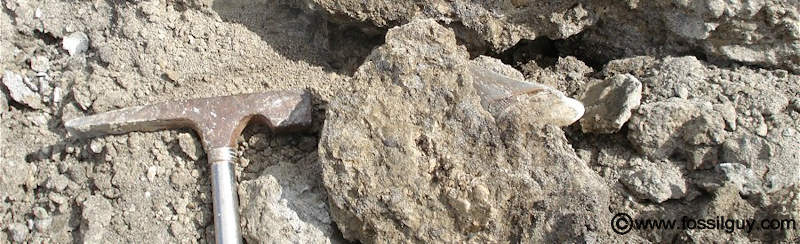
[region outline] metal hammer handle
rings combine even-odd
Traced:
[[[237,244],[241,243],[241,236],[238,209],[238,200],[236,183],[234,173],[234,166],[232,162],[233,154],[231,147],[220,147],[208,149],[208,159],[211,169],[211,174],[214,215],[215,239],[217,244]]]

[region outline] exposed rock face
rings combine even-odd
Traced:
[[[423,20],[392,29],[387,33],[386,44],[375,50],[352,78],[352,95],[337,97],[331,101],[320,144],[324,183],[328,191],[332,217],[346,238],[368,242],[438,242],[567,241],[580,242],[607,238],[605,230],[600,228],[607,221],[607,190],[596,175],[571,150],[561,130],[552,125],[544,124],[533,115],[521,112],[498,119],[482,108],[471,74],[467,69],[468,55],[456,42],[454,33],[431,20]]]
[[[562,39],[576,34],[588,26],[595,23],[598,15],[593,3],[582,1],[566,1],[536,2],[525,0],[499,1],[427,1],[423,2],[407,1],[367,1],[307,0],[323,10],[334,14],[343,15],[359,21],[369,21],[379,26],[390,27],[406,23],[416,18],[429,18],[457,26],[463,26],[464,35],[474,35],[480,39],[470,41],[487,41],[493,49],[504,50],[512,46],[521,39],[533,39],[540,36],[546,36],[552,39]]]
[[[606,11],[596,26],[586,29],[586,33],[581,38],[587,48],[582,50],[595,58],[602,56],[616,57],[635,55],[674,55],[701,52],[712,60],[737,62],[790,69],[799,72],[798,54],[800,50],[796,44],[800,39],[800,31],[797,4],[790,1],[727,1],[705,0],[703,1],[628,1],[626,6],[613,10]],[[646,18],[649,21],[638,21]],[[662,33],[655,36],[651,33]]]
[[[598,61],[634,55],[679,55],[693,52],[697,50],[714,59],[790,69],[800,73],[800,48],[797,44],[800,40],[800,13],[793,1],[733,1],[729,2],[713,0],[693,1],[672,1],[668,0],[650,1],[541,1],[518,0],[496,1],[428,1],[422,2],[406,1],[304,0],[314,7],[335,15],[346,16],[355,21],[368,21],[378,26],[388,27],[400,25],[416,18],[431,18],[464,30],[457,34],[473,42],[486,41],[494,50],[504,50],[514,45],[521,39],[534,39],[540,37],[555,39],[566,39],[580,33],[577,51],[570,54],[585,56]]]

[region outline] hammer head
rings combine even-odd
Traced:
[[[65,122],[65,126],[70,134],[80,137],[89,137],[107,134],[119,134],[134,131],[152,131],[166,129],[188,127],[192,128],[200,134],[205,148],[232,147],[244,127],[252,120],[266,124],[275,132],[281,132],[301,130],[307,128],[311,123],[311,99],[309,93],[302,91],[275,91],[269,92],[205,98],[160,103],[151,105],[131,107],[74,119]]]

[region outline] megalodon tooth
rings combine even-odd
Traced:
[[[481,105],[497,119],[509,116],[526,116],[533,119],[535,123],[548,124],[559,126],[567,126],[577,121],[584,114],[585,108],[580,101],[570,98],[554,88],[540,84],[517,80],[484,67],[474,62],[467,66],[473,78],[473,84],[481,98]]]

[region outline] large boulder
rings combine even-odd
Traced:
[[[515,109],[501,117],[496,117],[481,104],[466,50],[457,44],[454,33],[431,20],[416,20],[388,31],[385,44],[373,51],[351,80],[349,93],[334,98],[330,102],[319,146],[319,153],[323,168],[323,181],[328,192],[331,214],[345,238],[365,242],[424,242],[428,243],[533,241],[582,242],[607,239],[608,195],[606,186],[586,164],[576,156],[561,130],[549,120],[542,120],[535,114],[547,103],[533,103],[525,110]],[[487,69],[512,78],[522,77],[498,65]],[[475,63],[490,67],[492,62],[483,61]]]

